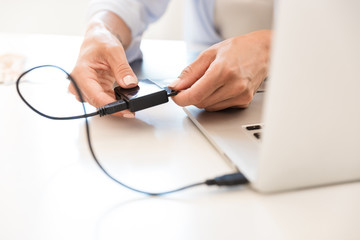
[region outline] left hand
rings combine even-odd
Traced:
[[[226,40],[214,45],[200,54],[196,60],[190,65],[184,69],[177,80],[168,86],[171,88],[180,91],[173,99],[175,103],[181,106],[195,105],[199,108],[204,108],[208,111],[216,111],[231,107],[244,108],[248,106],[257,90],[268,73],[271,31],[269,30],[262,30]]]

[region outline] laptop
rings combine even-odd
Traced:
[[[269,80],[265,82],[264,89],[256,94],[250,106],[245,109],[229,109],[217,112],[207,112],[192,106],[184,108],[188,116],[206,137],[225,158],[236,166],[248,179],[253,187],[260,192],[274,192],[360,180],[360,78],[359,74],[360,64],[360,28],[359,1],[309,1],[286,0],[279,3],[275,23]]]

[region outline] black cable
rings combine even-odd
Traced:
[[[71,78],[70,74],[60,67],[53,65],[41,65],[32,68],[22,73],[18,78],[16,82],[16,86],[17,92],[25,104],[31,109],[38,114],[44,117],[55,120],[70,120],[74,119],[85,118],[95,116],[100,114],[98,112],[94,112],[89,114],[86,114],[85,106],[86,105],[82,104],[84,109],[84,115],[75,116],[67,117],[55,117],[47,115],[41,112],[28,103],[21,93],[19,86],[22,78],[24,76],[30,72],[37,69],[41,68],[50,67],[60,70],[66,74],[69,79],[74,85],[80,99],[83,104],[84,101],[79,88],[75,81]]]
[[[20,81],[24,75],[36,69],[47,67],[50,67],[58,69],[64,72],[67,76],[68,80],[70,80],[73,84],[80,99],[82,103],[84,102],[84,100],[81,93],[79,88],[75,81],[71,78],[70,74],[68,73],[63,69],[57,66],[53,65],[40,65],[42,66],[37,66],[30,69],[26,71],[20,75],[16,82],[16,85],[17,91],[20,97],[27,106],[35,112],[40,115],[47,118],[55,120],[70,120],[90,117],[98,115],[103,116],[107,115],[127,109],[128,107],[126,102],[122,100],[119,100],[112,103],[106,105],[97,109],[97,111],[92,113],[86,114],[85,107],[83,103],[82,105],[84,109],[85,114],[76,116],[64,117],[58,117],[50,116],[41,112],[28,103],[21,93],[20,89],[19,88]]]
[[[42,65],[31,68],[20,75],[16,82],[16,88],[18,93],[20,97],[28,107],[38,114],[44,117],[55,120],[67,120],[74,119],[85,118],[85,122],[87,139],[89,149],[94,160],[98,166],[103,172],[106,175],[111,179],[117,183],[130,190],[140,193],[148,195],[155,196],[163,195],[180,191],[201,185],[205,185],[230,186],[244,184],[248,183],[248,181],[244,175],[239,172],[234,173],[225,175],[204,181],[188,185],[175,189],[167,191],[159,192],[149,192],[137,189],[130,186],[118,180],[111,175],[102,165],[96,156],[92,146],[92,143],[90,135],[90,129],[88,119],[88,117],[99,115],[101,116],[119,111],[126,109],[127,105],[121,100],[107,105],[98,109],[98,111],[93,113],[87,114],[84,102],[81,91],[76,82],[69,73],[62,68],[54,65]],[[39,111],[30,105],[25,99],[21,93],[19,86],[21,80],[23,76],[32,71],[39,68],[43,68],[46,67],[50,67],[58,69],[65,73],[74,86],[83,107],[84,115],[73,116],[69,117],[55,117],[47,115]]]

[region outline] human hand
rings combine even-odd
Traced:
[[[231,107],[244,108],[249,105],[256,91],[267,76],[270,44],[271,30],[262,30],[245,35],[229,39],[214,45],[200,54],[196,60],[182,71],[178,79],[168,86],[171,88],[180,91],[177,95],[173,97],[174,102],[181,106],[195,105],[199,108],[204,108],[208,111],[216,111]]]
[[[124,48],[119,39],[112,34],[102,23],[97,22],[90,25],[85,35],[76,65],[71,74],[71,75],[76,81],[81,91],[83,98],[83,100],[98,108],[112,102],[116,101],[113,89],[113,85],[115,81],[123,88],[128,88],[135,87],[138,83],[138,81],[127,61]],[[115,115],[130,118],[134,118],[134,114],[127,110],[113,114]],[[77,100],[81,101],[73,85],[69,84],[69,91],[76,96]]]

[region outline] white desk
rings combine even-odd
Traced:
[[[162,197],[149,197],[129,191],[114,183],[103,174],[93,162],[86,145],[83,120],[69,121],[54,121],[42,118],[27,108],[17,95],[14,85],[0,85],[0,164],[0,239],[42,240],[59,239],[237,239],[360,239],[360,182],[271,195],[261,195],[246,187],[224,189],[201,187]],[[99,158],[114,175],[132,186],[146,190],[159,191],[199,181],[232,171],[231,169],[188,119],[180,107],[171,102],[160,106],[136,113],[136,120],[121,119],[110,117],[90,119],[90,123],[95,150]],[[39,35],[11,35],[1,34],[0,39],[0,53],[17,52],[27,56],[27,67],[51,63],[59,65],[70,71],[76,59],[81,38]],[[173,77],[178,74],[174,69],[181,70],[184,59],[185,46],[180,42],[148,42],[144,46],[146,62],[156,56],[154,63],[161,62],[159,68],[144,70],[150,79]],[[73,107],[72,97],[64,89],[63,101]],[[157,54],[160,44],[162,51]]]

